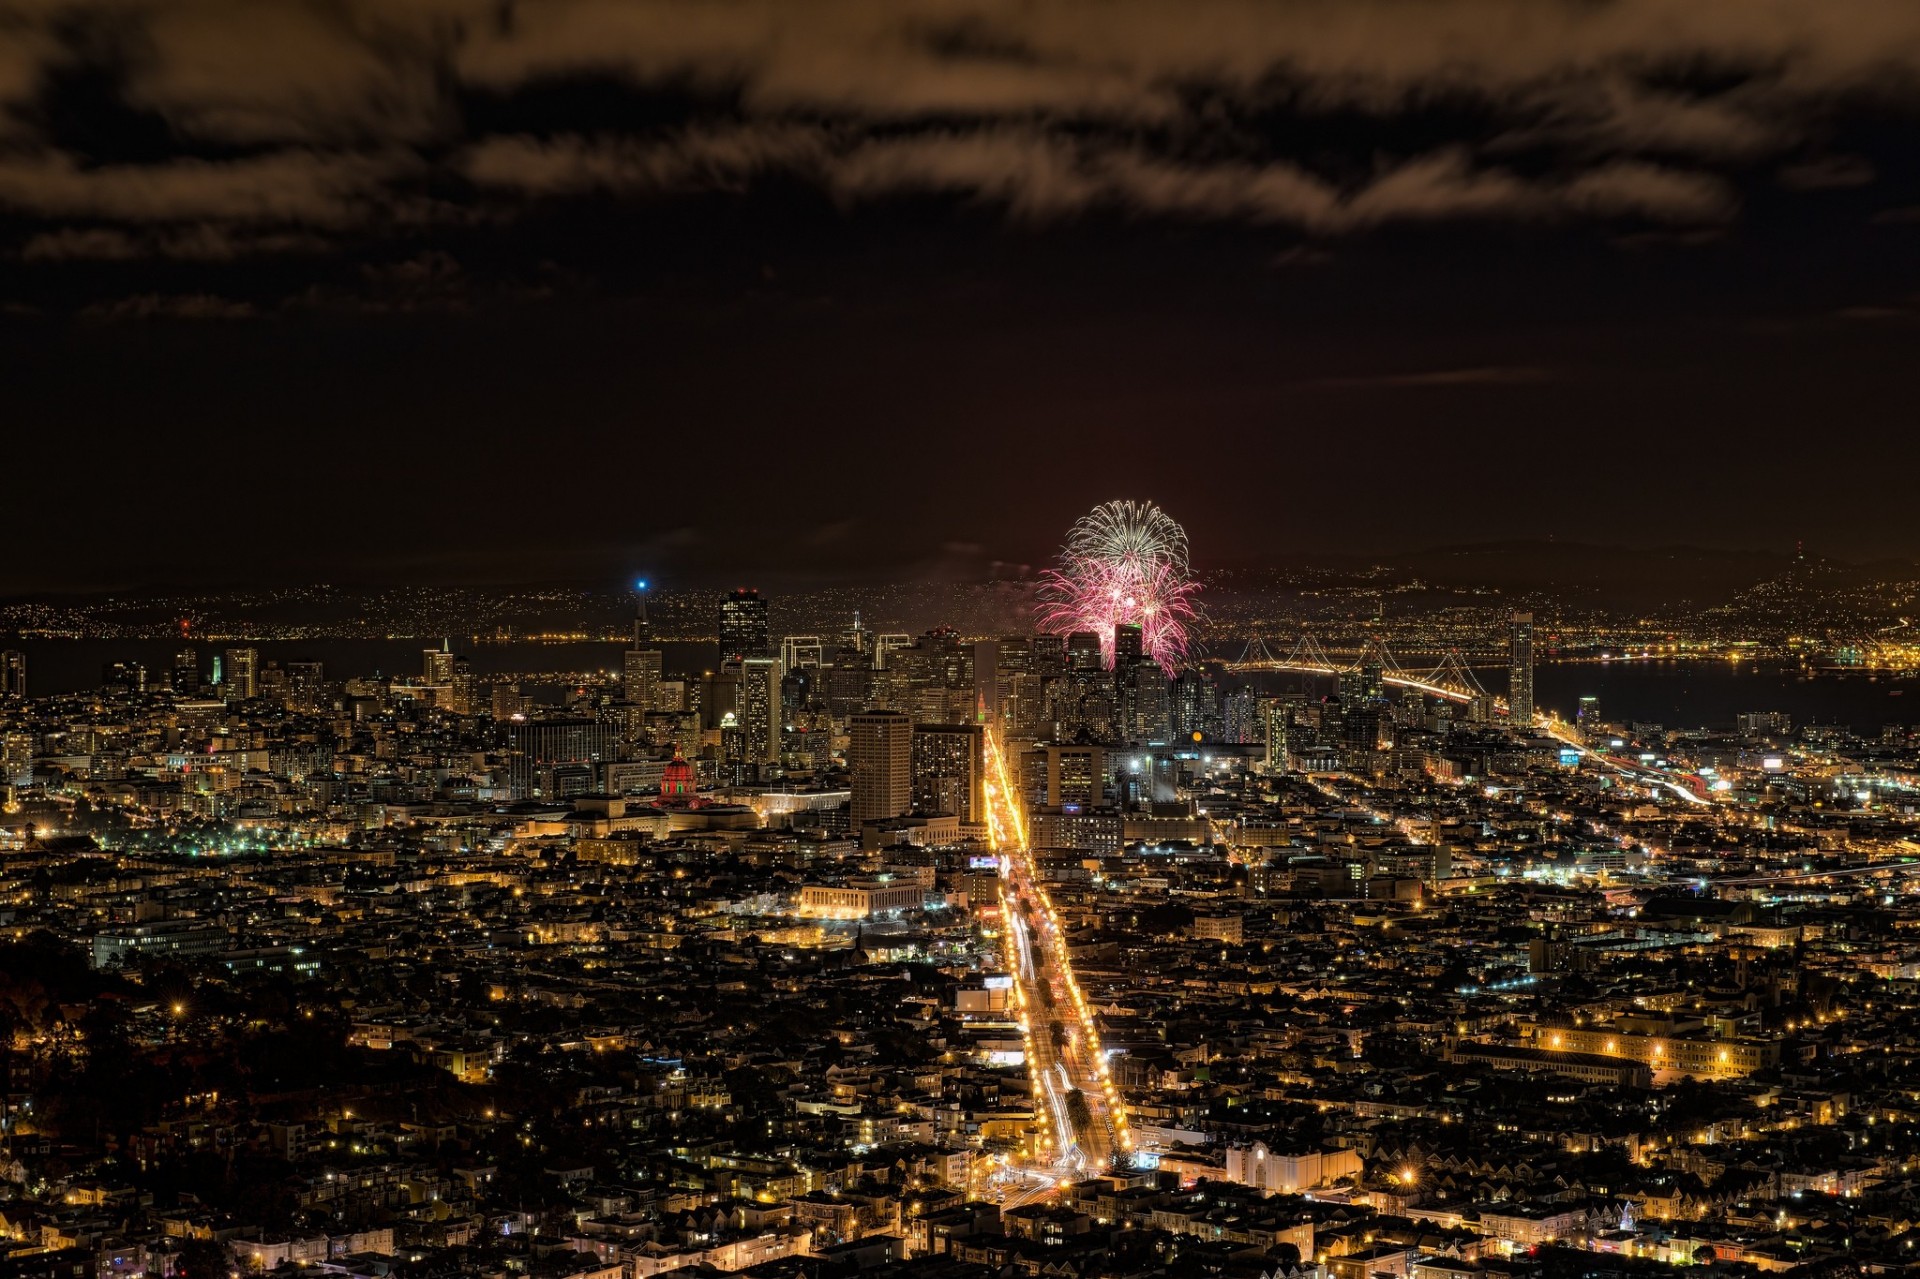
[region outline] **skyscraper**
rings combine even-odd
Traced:
[[[1509,627],[1509,676],[1508,699],[1511,723],[1518,727],[1531,727],[1534,714],[1533,615],[1529,612],[1514,612],[1511,617]]]
[[[788,672],[821,667],[824,663],[824,646],[819,636],[785,636],[781,643],[781,662],[784,671]]]
[[[26,654],[21,650],[7,650],[0,653],[0,697],[10,697],[24,699],[26,695]]]
[[[768,657],[772,655],[768,615],[768,602],[757,590],[742,588],[731,591],[721,604],[719,627],[721,658],[723,662],[753,657]]]
[[[450,642],[443,640],[442,647],[423,649],[423,683],[432,687],[449,687],[453,680],[454,655],[450,652]]]
[[[196,697],[201,689],[200,672],[197,650],[191,647],[186,647],[177,651],[173,660],[171,683],[175,694],[182,697]]]
[[[1264,715],[1265,739],[1265,762],[1269,772],[1279,773],[1288,771],[1290,762],[1290,740],[1291,706],[1286,701],[1275,699],[1266,702]]]
[[[660,687],[663,671],[663,653],[658,649],[638,647],[625,651],[623,661],[623,694],[625,702],[645,710],[660,709]]]
[[[743,751],[745,762],[763,766],[779,763],[783,722],[780,691],[781,669],[779,660],[769,657],[749,657],[741,663],[738,721],[744,732]]]
[[[852,774],[850,820],[856,828],[864,823],[908,814],[912,804],[912,724],[906,715],[890,711],[866,711],[850,716],[848,759]]]
[[[249,700],[258,694],[258,652],[253,647],[226,649],[224,653],[223,673],[223,695],[228,702]]]
[[[976,724],[917,725],[912,729],[911,750],[912,804],[915,811],[925,814],[945,814],[959,817],[962,822],[972,823],[985,821],[985,779],[986,765],[984,728]]]
[[[1576,725],[1583,734],[1590,734],[1598,731],[1601,720],[1598,696],[1592,695],[1584,695],[1579,698],[1576,719]]]

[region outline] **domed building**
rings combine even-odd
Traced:
[[[689,808],[702,806],[703,802],[697,794],[697,782],[692,764],[685,760],[677,744],[674,756],[665,766],[660,782],[659,797],[654,806],[661,808]]]

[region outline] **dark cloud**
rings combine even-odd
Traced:
[[[253,318],[259,311],[246,301],[204,294],[169,295],[143,294],[123,299],[91,305],[82,314],[87,319],[110,322],[147,320],[159,318],[199,321],[206,320],[236,320]]]
[[[1489,365],[1413,372],[1371,374],[1363,376],[1310,379],[1305,385],[1333,389],[1490,387],[1539,385],[1550,380],[1551,372],[1541,367]]]
[[[804,183],[843,205],[931,195],[1002,210],[1016,222],[1049,222],[1104,210],[1147,219],[1236,221],[1335,236],[1433,220],[1714,225],[1738,216],[1740,172],[1775,158],[1786,188],[1821,189],[1873,180],[1870,161],[1819,152],[1826,116],[1850,93],[1909,103],[1920,80],[1920,10],[1859,0],[1762,9],[1734,0],[1432,0],[1306,0],[1280,8],[1264,0],[1069,0],[1038,6],[1019,0],[742,0],[722,5],[683,0],[344,0],[260,6],[225,0],[18,0],[0,10],[0,211],[47,222],[14,246],[32,260],[224,259],[299,249],[264,232],[408,238],[440,227],[513,221],[518,201],[611,194],[654,199],[717,192],[748,194],[761,179]],[[569,131],[514,131],[512,102],[581,77],[619,84],[635,94],[678,94],[686,105],[669,127],[622,131],[586,115]],[[160,154],[101,158],[54,126],[64,108],[34,98],[81,68],[102,81],[116,110],[150,123]],[[1402,145],[1395,132],[1435,101],[1474,104],[1452,136],[1431,123]],[[1375,128],[1327,129],[1310,149],[1284,143],[1332,116]],[[506,106],[474,113],[475,94]]]

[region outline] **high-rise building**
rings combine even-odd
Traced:
[[[1066,636],[1066,658],[1069,669],[1087,671],[1099,670],[1104,667],[1101,638],[1096,631],[1075,631]]]
[[[137,661],[118,661],[105,664],[101,680],[104,686],[126,692],[144,693],[147,688],[147,672],[143,664]]]
[[[201,689],[201,678],[197,651],[190,646],[177,651],[173,660],[171,685],[176,695],[183,697],[197,697]]]
[[[1601,720],[1598,696],[1593,695],[1579,696],[1576,717],[1576,726],[1584,734],[1590,734],[1598,731]]]
[[[1509,627],[1509,675],[1508,698],[1510,721],[1515,727],[1530,727],[1533,721],[1535,705],[1534,698],[1533,615],[1529,612],[1514,612],[1511,617]]]
[[[1154,661],[1140,661],[1129,672],[1134,687],[1130,701],[1134,716],[1131,733],[1139,741],[1149,743],[1164,743],[1170,740],[1172,733],[1172,719],[1171,682],[1163,669]]]
[[[1279,773],[1289,771],[1291,707],[1286,701],[1277,700],[1266,701],[1264,715],[1265,743],[1265,762],[1269,772]]]
[[[431,687],[450,687],[453,681],[454,656],[450,649],[450,641],[443,640],[441,648],[430,648],[423,650],[423,683]]]
[[[224,653],[223,672],[223,696],[228,702],[249,700],[258,694],[258,651],[250,647],[225,649]]]
[[[847,651],[857,654],[865,654],[869,648],[870,634],[862,622],[859,614],[856,609],[851,623],[842,633],[840,647],[843,653]]]
[[[730,592],[721,603],[719,633],[722,661],[772,656],[767,601],[757,590],[742,588]]]
[[[781,642],[781,662],[783,670],[788,672],[821,667],[824,663],[824,646],[819,636],[785,636]]]
[[[7,650],[0,653],[0,697],[25,698],[27,694],[26,669],[26,654],[19,650]]]
[[[1105,747],[1092,744],[1065,744],[1049,743],[1028,754],[1026,769],[1026,793],[1032,807],[1088,808],[1106,803],[1109,778],[1108,753]]]
[[[908,814],[912,805],[912,723],[906,715],[890,711],[865,711],[850,716],[848,757],[852,778],[849,819],[856,828],[861,824]]]
[[[1139,624],[1117,623],[1114,628],[1115,669],[1119,669],[1141,659],[1144,654],[1143,628]]]
[[[529,721],[511,721],[508,731],[508,760],[511,795],[517,799],[535,798],[550,799],[597,790],[602,765],[618,760],[618,731],[616,725],[592,719],[567,718]]]
[[[751,657],[741,663],[740,689],[737,717],[743,732],[743,757],[746,763],[765,766],[778,763],[781,752],[781,733],[784,723],[781,702],[781,663],[772,657]]]
[[[986,762],[984,729],[978,724],[917,725],[912,729],[911,750],[912,806],[919,813],[952,815],[967,823],[983,822],[986,817],[985,779]]]
[[[318,661],[289,661],[286,666],[287,687],[287,705],[297,711],[311,712],[325,709],[326,702],[324,664]]]
[[[1220,736],[1219,692],[1212,680],[1198,670],[1190,669],[1181,672],[1173,681],[1170,689],[1173,738],[1184,740],[1196,733],[1211,737]]]
[[[651,648],[634,648],[626,651],[623,658],[623,697],[626,702],[643,710],[660,709],[660,687],[663,671],[663,655],[660,650]]]

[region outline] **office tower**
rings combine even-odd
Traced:
[[[738,659],[724,663],[719,672],[703,672],[698,687],[698,705],[702,727],[709,730],[718,730],[730,719],[737,723],[739,715],[739,704],[742,664]]]
[[[1068,635],[1066,641],[1066,662],[1068,669],[1086,671],[1098,670],[1104,667],[1101,638],[1095,631],[1075,631]]]
[[[1172,681],[1171,695],[1173,736],[1176,740],[1191,739],[1196,733],[1212,737],[1220,736],[1220,719],[1218,690],[1212,680],[1197,670],[1190,669],[1183,672]]]
[[[1261,740],[1262,731],[1257,700],[1250,688],[1238,688],[1227,693],[1221,700],[1222,736],[1228,743],[1249,744]]]
[[[23,699],[27,696],[26,673],[26,654],[19,650],[7,650],[0,653],[0,696]]]
[[[649,649],[655,647],[647,606],[648,582],[642,579],[636,585],[636,613],[633,625],[632,638],[632,648],[638,650]]]
[[[1042,768],[1043,787],[1034,798],[1037,806],[1082,808],[1105,804],[1108,780],[1108,753],[1103,746],[1088,744],[1048,744],[1029,754],[1029,769],[1036,763]],[[1033,795],[1036,788],[1028,787],[1028,794]]]
[[[1131,700],[1134,717],[1131,734],[1139,741],[1150,743],[1165,743],[1171,739],[1172,731],[1171,683],[1163,669],[1154,661],[1143,661],[1136,664],[1129,673],[1134,687]]]
[[[106,664],[103,669],[102,684],[109,688],[127,692],[142,693],[146,692],[147,674],[144,665],[136,661],[121,661]]]
[[[1141,660],[1144,654],[1143,628],[1139,624],[1117,623],[1114,628],[1114,665],[1117,669]]]
[[[508,758],[510,791],[514,799],[552,799],[599,790],[601,765],[618,760],[618,731],[616,725],[592,719],[567,718],[535,721],[511,720],[508,732]]]
[[[824,646],[819,636],[787,636],[781,640],[781,662],[783,670],[787,672],[818,668],[824,664]]]
[[[453,680],[454,655],[450,652],[450,641],[444,640],[440,648],[423,649],[423,683],[431,687],[450,687]]]
[[[897,651],[910,647],[913,641],[912,636],[904,633],[879,633],[871,637],[873,664],[875,670],[887,669]]]
[[[985,780],[986,766],[984,727],[976,724],[917,725],[912,729],[910,771],[912,808],[918,813],[952,815],[969,824],[986,820]]]
[[[450,708],[456,714],[466,716],[475,714],[477,682],[470,661],[465,657],[457,655],[453,663]]]
[[[912,727],[909,717],[893,711],[865,711],[850,717],[848,759],[853,778],[849,817],[856,830],[862,823],[887,819],[909,813],[912,803],[911,743]]]
[[[1583,734],[1598,732],[1600,722],[1599,699],[1594,695],[1584,695],[1579,698],[1576,716],[1576,725]]]
[[[196,697],[202,689],[197,651],[190,646],[177,651],[173,658],[171,685],[176,695],[183,697]]]
[[[23,786],[31,784],[33,777],[34,739],[32,734],[21,732],[0,733],[0,786]]]
[[[757,590],[742,588],[731,592],[721,603],[719,627],[721,662],[752,657],[768,657],[772,655],[768,615],[768,602]]]
[[[518,683],[501,683],[493,686],[491,694],[491,710],[494,719],[505,721],[524,714],[528,707],[530,700],[521,694]]]
[[[1059,676],[1066,668],[1066,637],[1056,634],[1042,634],[1032,637],[1030,645],[1029,669],[1034,673],[1043,677]]]
[[[842,633],[840,647],[843,652],[850,650],[853,654],[865,654],[868,650],[870,642],[869,632],[863,625],[857,609],[851,623]]]
[[[1514,612],[1511,617],[1509,627],[1509,676],[1508,699],[1511,723],[1517,727],[1531,727],[1534,715],[1533,615],[1529,612]]]
[[[1289,767],[1289,733],[1291,721],[1291,707],[1286,701],[1270,700],[1265,705],[1264,723],[1265,733],[1265,761],[1268,771],[1277,773],[1287,771]]]
[[[258,655],[256,648],[227,648],[224,653],[224,671],[223,694],[228,702],[249,700],[257,695]]]
[[[1785,737],[1791,733],[1791,717],[1785,712],[1774,711],[1770,712],[1747,712],[1736,715],[1736,730],[1743,735]]]
[[[1385,696],[1384,668],[1378,661],[1365,660],[1355,669],[1341,672],[1338,677],[1339,693],[1343,704],[1351,706],[1383,700]]]
[[[829,714],[843,719],[861,708],[871,704],[873,671],[864,653],[843,646],[837,653],[825,679],[825,699]]]
[[[660,704],[660,689],[663,672],[663,655],[660,650],[649,648],[635,648],[625,651],[623,659],[623,697],[627,703],[645,710],[664,709]]]
[[[741,664],[739,704],[736,718],[743,731],[742,756],[745,763],[765,766],[778,763],[781,752],[781,733],[784,723],[781,707],[781,666],[779,660],[769,657],[746,658]]]
[[[325,684],[323,663],[316,661],[289,662],[286,667],[287,683],[287,705],[295,710],[306,712],[318,711],[325,708]]]

